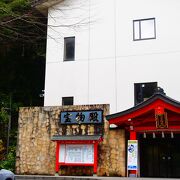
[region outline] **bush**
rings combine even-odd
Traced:
[[[14,172],[15,171],[15,167],[16,153],[16,147],[15,146],[11,146],[10,148],[9,146],[9,152],[7,156],[4,160],[0,161],[0,168],[5,169],[7,169]]]
[[[4,153],[5,149],[3,143],[3,142],[0,138],[0,163],[2,161],[4,157]]]

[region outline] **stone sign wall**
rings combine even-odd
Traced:
[[[84,133],[88,135],[93,135],[98,125],[68,125],[68,131],[64,130],[65,126],[60,124],[60,113],[63,111],[75,111],[96,110],[98,109],[103,110],[103,140],[98,146],[98,169],[97,176],[125,176],[125,134],[124,130],[119,129],[115,129],[109,130],[109,123],[104,117],[109,114],[109,105],[84,105],[80,106],[69,106],[47,107],[26,107],[20,108],[19,115],[19,121],[18,140],[17,144],[16,165],[16,174],[34,174],[55,175],[56,149],[56,142],[51,141],[52,136],[57,135],[63,135],[65,131],[68,135],[76,135],[77,131]],[[92,167],[61,167],[59,173],[61,175],[92,175],[93,171]]]

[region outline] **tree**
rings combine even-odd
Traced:
[[[15,155],[16,137],[18,122],[18,108],[21,106],[43,106],[43,98],[39,97],[39,96],[44,88],[45,64],[46,35],[47,25],[47,17],[39,13],[36,9],[32,8],[33,0],[0,0],[0,83],[0,153],[0,168],[5,168],[13,170],[15,161]],[[64,19],[64,24],[60,24],[52,25],[53,28],[58,27],[78,28],[81,26],[87,25],[87,19],[83,19],[72,24],[68,24]],[[8,153],[7,152],[8,141],[7,134],[9,124],[9,118],[11,118],[11,127],[9,136],[10,138]],[[81,8],[83,4],[78,4],[80,5],[72,7],[77,9]],[[67,6],[66,11],[72,8]],[[64,9],[58,9],[60,13]]]
[[[41,39],[46,39],[46,17],[41,14],[33,8],[32,7],[32,2],[27,0],[0,0],[0,37],[1,43],[3,42],[5,43],[14,41],[15,42],[23,42],[33,43],[43,40]]]
[[[4,42],[10,41],[28,43],[36,43],[46,39],[47,35],[47,16],[42,14],[34,8],[39,4],[39,0],[0,0],[0,40]],[[68,21],[68,17],[64,17],[60,15],[63,21],[59,24],[49,24],[49,27],[53,30],[57,27],[68,28],[77,30],[81,27],[85,26],[89,23],[89,16],[88,9],[84,9],[87,2],[86,0],[80,0],[76,2],[70,2],[70,4],[65,4],[60,8],[56,8],[52,7],[61,14],[66,14],[68,10],[70,15],[69,18],[74,21]],[[79,17],[74,17],[72,13],[72,9],[75,10],[82,11]],[[45,7],[46,9],[49,7]],[[49,37],[52,38],[54,37]]]
[[[18,108],[19,104],[11,102],[11,94],[9,95],[4,94],[0,92],[0,169],[3,168],[8,169],[14,171],[15,169],[15,161],[16,143],[17,125],[16,116],[18,112]]]

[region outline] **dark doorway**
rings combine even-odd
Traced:
[[[146,134],[146,138],[145,139],[141,134],[139,139],[140,145],[140,173],[141,177],[155,177],[174,178],[180,178],[180,134],[174,134],[173,136],[170,134],[165,134],[164,137],[160,134],[156,134],[153,139],[153,134]]]

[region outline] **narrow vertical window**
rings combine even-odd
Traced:
[[[64,38],[64,61],[74,61],[75,55],[75,37],[68,37]]]
[[[73,97],[62,97],[62,105],[73,105],[74,101],[73,103],[74,99]]]
[[[134,20],[133,23],[133,37],[134,41],[139,40],[155,39],[156,37],[155,22],[155,18],[149,18],[151,19],[146,19]]]

